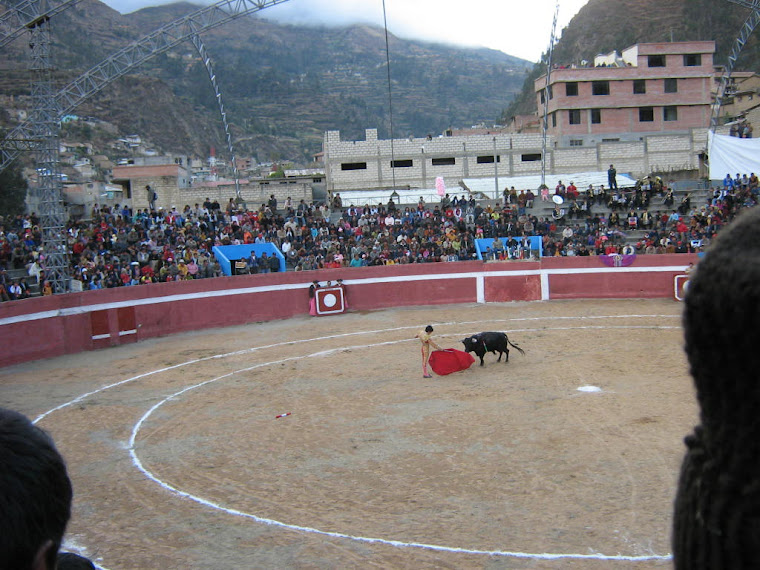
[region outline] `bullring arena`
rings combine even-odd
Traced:
[[[0,333],[5,346],[17,346],[28,362],[9,363],[0,370],[0,405],[22,411],[53,435],[69,466],[76,496],[65,548],[81,552],[106,569],[181,568],[505,568],[638,569],[670,567],[670,520],[684,437],[697,422],[697,406],[682,347],[681,304],[673,299],[673,279],[693,258],[657,255],[656,266],[608,267],[586,260],[515,264],[460,264],[410,269],[341,271],[347,285],[348,313],[310,318],[303,275],[233,277],[202,284],[207,289],[154,286],[153,292],[110,290],[54,298],[23,312],[13,302],[0,305]],[[423,380],[416,332],[432,323],[439,345],[461,349],[464,336],[486,330],[504,330],[527,354],[512,350],[507,364],[488,354],[485,366]],[[27,345],[37,341],[55,356],[40,359]],[[121,334],[123,323],[134,323],[135,334]],[[87,337],[91,346],[77,346],[74,341]]]

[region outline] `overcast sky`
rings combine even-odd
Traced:
[[[492,48],[532,62],[538,61],[549,44],[557,0],[385,0],[388,28],[391,33],[402,38],[432,41],[467,46]],[[291,0],[262,10],[259,16],[295,24],[330,24],[371,23],[383,26],[383,0]],[[588,0],[562,0],[559,4],[557,36],[570,20]],[[143,7],[168,3],[161,0],[105,0],[106,4],[124,14]]]

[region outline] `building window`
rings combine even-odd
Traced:
[[[677,121],[678,117],[677,106],[664,106],[663,109],[663,121]]]
[[[633,81],[633,94],[646,94],[646,80],[642,79],[638,79]]]
[[[569,144],[572,148],[573,147],[583,146],[583,140],[579,139],[570,139]]]
[[[664,81],[664,93],[675,93],[678,91],[677,82],[677,78],[666,78]]]
[[[568,82],[565,84],[566,88],[566,96],[578,96],[578,83],[576,82]]]
[[[551,113],[552,127],[555,128],[556,128],[557,124],[556,119],[556,112],[552,112],[554,113]]]
[[[541,161],[542,157],[541,153],[528,153],[526,154],[522,154],[521,157],[522,162],[532,162]]]
[[[412,167],[414,162],[410,159],[405,159],[403,160],[395,160],[391,161],[391,167],[394,168],[401,168]]]
[[[648,55],[648,67],[666,67],[666,55]]]
[[[609,81],[592,81],[592,95],[609,95],[610,93],[609,85]]]
[[[540,93],[540,102],[543,106],[546,103],[545,90],[542,89],[539,93]]]
[[[433,158],[432,161],[432,165],[434,166],[453,165],[457,164],[454,157],[447,157],[445,158]]]
[[[577,108],[573,110],[568,110],[569,125],[576,125],[581,124],[581,112]]]
[[[341,170],[345,171],[352,170],[367,170],[367,162],[357,162],[355,163],[341,163]]]
[[[601,122],[601,109],[591,109],[591,123],[594,124],[600,124]]]
[[[495,159],[493,155],[485,155],[483,156],[478,156],[477,159],[477,163],[480,164],[499,162],[500,162],[500,156],[497,155]]]
[[[639,110],[639,122],[654,122],[654,111],[652,107],[640,107]]]
[[[684,54],[683,59],[683,64],[688,67],[693,66],[702,66],[701,58],[701,54]]]

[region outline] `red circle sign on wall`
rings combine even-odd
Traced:
[[[345,305],[342,287],[324,287],[316,290],[316,310],[318,315],[342,313],[345,311]]]

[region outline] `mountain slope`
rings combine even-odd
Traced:
[[[238,155],[252,155],[263,161],[286,157],[304,162],[320,149],[324,130],[340,130],[345,139],[363,138],[365,128],[378,128],[381,137],[391,136],[390,107],[384,30],[365,25],[342,28],[290,26],[267,21],[263,10],[254,17],[242,17],[201,36],[211,57]],[[459,127],[480,123],[493,124],[523,82],[529,63],[494,50],[453,48],[449,46],[403,40],[390,36],[391,98],[394,136],[437,134],[451,126]],[[79,115],[92,115],[115,124],[123,134],[137,133],[163,151],[178,151],[205,156],[212,145],[222,152],[226,145],[213,90],[195,48],[188,42],[168,53],[155,57],[128,76],[116,80],[76,110]],[[96,0],[84,0],[52,20],[56,81],[62,85],[142,35],[199,8],[188,3],[171,4],[122,15]],[[6,50],[7,57],[1,65],[9,70],[8,76],[24,77],[19,71],[28,65],[25,41],[17,41]],[[13,80],[0,81],[0,94],[28,92],[28,78],[25,85]]]

